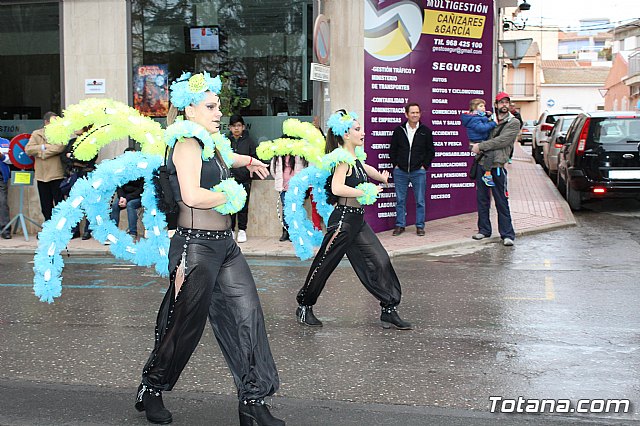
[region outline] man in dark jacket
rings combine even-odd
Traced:
[[[117,188],[116,195],[113,201],[112,207],[112,211],[110,216],[117,226],[119,225],[120,214],[121,210],[126,209],[127,211],[128,227],[128,233],[135,239],[137,239],[137,226],[138,218],[137,213],[141,206],[141,197],[143,190],[144,179],[141,178],[134,181],[129,182]],[[127,148],[124,152],[135,151],[133,148]]]
[[[420,107],[417,103],[409,103],[405,108],[406,122],[396,128],[393,133],[390,146],[390,158],[393,165],[393,180],[395,184],[396,196],[396,219],[395,228],[392,235],[397,236],[404,232],[406,224],[406,199],[409,182],[412,183],[416,205],[416,232],[418,236],[425,236],[425,216],[426,173],[435,155],[432,132],[428,127],[420,123],[421,112]]]
[[[256,151],[257,146],[255,142],[250,136],[242,116],[238,114],[231,116],[229,123],[230,132],[229,137],[233,151],[238,154],[247,155],[257,159]],[[251,185],[251,175],[249,171],[245,166],[240,168],[232,168],[231,173],[237,182],[243,185],[247,193],[247,197],[245,205],[238,213],[231,216],[232,222],[232,231],[235,231],[236,221],[237,217],[238,229],[237,243],[242,243],[247,241],[246,231],[248,220],[248,209],[250,197]]]

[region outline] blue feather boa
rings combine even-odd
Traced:
[[[153,173],[161,165],[162,157],[148,155],[138,152],[127,152],[112,160],[105,160],[87,177],[76,181],[67,199],[55,207],[51,220],[47,221],[39,234],[38,248],[34,257],[34,292],[41,301],[52,303],[54,298],[61,295],[61,274],[64,264],[61,253],[71,239],[73,227],[79,223],[85,213],[91,222],[93,235],[95,239],[103,243],[107,240],[111,241],[110,249],[115,257],[133,262],[141,266],[155,265],[156,272],[162,276],[168,276],[168,254],[169,242],[165,215],[157,208],[157,200],[153,183]],[[135,243],[130,235],[119,229],[110,218],[112,196],[118,187],[140,178],[144,178],[144,185],[141,200],[145,209],[142,221],[149,236]]]

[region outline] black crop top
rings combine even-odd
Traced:
[[[356,159],[355,165],[351,169],[351,174],[346,176],[345,183],[347,186],[355,188],[358,184],[362,183],[367,182],[367,175],[365,170],[360,161],[360,160]]]
[[[202,162],[202,166],[200,180],[200,186],[203,188],[209,189],[220,183],[221,181],[230,177],[230,172],[226,165],[216,155],[212,159]],[[169,179],[172,191],[177,202],[182,200],[176,169],[173,160],[173,154],[174,150],[173,148],[169,151],[167,163],[167,169],[169,173]],[[199,139],[195,138],[202,148],[204,145]]]
[[[350,174],[348,173],[345,179],[345,185],[354,188],[361,183],[367,182],[368,178],[365,170],[360,160],[356,159],[354,166],[350,166]],[[325,187],[327,193],[329,205],[338,203],[351,205],[352,203],[348,202],[353,198],[338,197],[334,195],[331,189],[331,184],[334,174],[332,173],[327,179]]]
[[[169,173],[169,180],[173,194],[179,206],[178,225],[180,227],[203,230],[226,230],[230,228],[231,220],[230,215],[223,215],[213,209],[207,208],[197,208],[186,205],[182,199],[177,173],[173,159],[173,149],[171,149],[167,162],[167,169]],[[200,181],[200,187],[209,189],[220,183],[221,181],[229,178],[230,174],[229,170],[222,160],[221,161],[216,154],[212,159],[202,162]],[[204,145],[198,140],[202,148]]]

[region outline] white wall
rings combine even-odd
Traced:
[[[598,106],[604,107],[604,99],[597,90],[603,86],[596,85],[590,86],[569,86],[547,85],[541,85],[540,90],[540,107],[543,109],[561,109],[567,107],[580,107],[586,111],[596,111]],[[554,107],[549,107],[547,103],[551,98],[555,103]]]

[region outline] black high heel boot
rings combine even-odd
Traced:
[[[246,400],[239,402],[239,418],[241,426],[252,426],[255,420],[258,426],[284,426],[285,422],[272,416],[267,406],[263,400]]]
[[[289,234],[287,228],[283,227],[283,229],[281,237],[279,239],[280,242],[282,242],[286,241],[290,239]]]
[[[172,422],[172,413],[163,406],[162,393],[146,386],[147,385],[141,384],[138,389],[135,407],[139,412],[144,411],[149,422],[157,424],[168,424]]]
[[[300,305],[296,310],[296,315],[299,323],[314,327],[322,327],[323,323],[314,315],[313,310],[313,306],[308,306]]]
[[[382,310],[380,318],[383,328],[388,329],[393,325],[396,329],[403,330],[411,330],[412,326],[409,322],[402,320],[397,312],[397,308],[395,307],[382,307]]]

